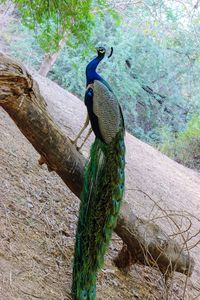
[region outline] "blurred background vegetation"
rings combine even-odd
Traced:
[[[29,67],[34,68],[83,100],[85,88],[85,68],[87,64],[95,54],[94,46],[103,45],[108,47],[114,46],[114,53],[111,59],[106,59],[98,69],[105,79],[109,81],[122,106],[128,131],[141,140],[150,144],[177,161],[196,170],[200,170],[200,34],[200,6],[199,1],[187,0],[178,1],[174,0],[129,0],[125,1],[115,0],[73,1],[65,0],[55,1],[37,0],[33,2],[24,0],[6,1],[0,0],[2,13],[6,15],[9,10],[9,24],[0,20],[0,38],[6,45],[12,55],[18,58]],[[47,71],[43,73],[41,66],[46,64],[45,58],[52,59]]]

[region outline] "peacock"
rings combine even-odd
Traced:
[[[88,116],[83,128],[78,136],[78,138],[90,121],[92,129],[95,135],[95,140],[91,147],[89,159],[85,167],[83,188],[81,194],[81,199],[76,236],[73,270],[72,297],[75,300],[91,300],[96,299],[96,283],[97,271],[103,266],[104,258],[114,228],[115,228],[124,192],[124,186],[125,176],[124,172],[125,166],[124,121],[120,105],[109,84],[96,72],[96,68],[105,56],[106,50],[104,47],[97,47],[97,56],[86,66],[86,78],[87,82],[85,96],[85,104],[87,108]]]

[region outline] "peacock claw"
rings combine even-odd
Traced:
[[[72,145],[73,143],[75,147],[78,152],[80,152],[81,147],[82,148],[86,141],[89,137],[92,132],[92,128],[90,128],[88,132],[81,145],[78,148],[77,143],[78,139],[80,138],[83,132],[87,127],[89,123],[89,119],[88,114],[85,122],[82,128],[76,137],[75,140],[72,141],[71,139],[71,141]]]

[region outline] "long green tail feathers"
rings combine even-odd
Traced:
[[[124,180],[125,156],[124,133],[124,129],[121,129],[111,143],[107,145],[97,138],[91,148],[89,162],[86,164],[84,176],[84,186],[81,195],[81,200],[76,238],[73,274],[72,295],[74,300],[91,300],[96,299],[96,276],[98,269],[102,267],[104,260],[104,256],[109,244],[114,227],[115,228],[120,207],[124,191]]]

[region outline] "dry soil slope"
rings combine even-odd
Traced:
[[[189,215],[194,215],[189,233],[190,237],[195,234],[200,230],[200,223],[197,219],[200,215],[200,174],[177,163],[147,144],[142,142],[133,136],[127,133],[126,138],[127,155],[126,158],[126,198],[131,204],[134,211],[138,216],[153,219],[163,214],[155,203],[158,203],[160,207],[177,212],[178,216],[173,218],[183,230],[187,228],[188,224],[185,218],[181,218],[178,214]],[[72,138],[78,132],[83,122],[86,115],[86,110],[84,104],[73,95],[65,91],[54,83],[37,75],[35,75],[41,91],[48,103],[49,110],[60,125],[65,128],[67,134]],[[200,277],[200,244],[190,252],[195,257],[196,264],[193,279],[198,282]],[[173,222],[169,220],[164,220],[161,218],[156,221],[166,230],[170,233],[170,227],[172,232],[177,231],[176,225],[174,228]],[[196,238],[190,240],[189,246],[195,244],[200,238],[200,234],[197,234]],[[83,152],[87,156],[88,147],[88,143]]]
[[[41,168],[37,165],[37,153],[21,134],[13,123],[5,113],[0,111],[0,172],[1,176],[0,193],[0,240],[1,244],[0,259],[0,275],[2,279],[0,284],[3,300],[26,299],[69,299],[71,277],[71,261],[73,253],[73,245],[75,230],[76,213],[78,209],[78,201],[55,174],[49,174],[45,167]],[[127,134],[126,138],[127,152],[127,166],[126,199],[130,202],[135,213],[142,217],[153,218],[161,213],[149,197],[145,196],[144,192],[163,207],[167,207],[172,210],[185,211],[198,216],[200,212],[199,199],[200,175],[176,163],[146,144]],[[152,279],[152,283],[148,281],[146,286],[141,285],[145,278],[140,276],[143,271],[134,269],[129,276],[123,276],[111,263],[111,258],[115,254],[120,242],[115,238],[109,252],[104,270],[99,277],[98,289],[99,299],[134,299],[134,294],[140,299],[161,299],[161,294],[154,285],[154,276]],[[86,114],[84,104],[78,99],[51,81],[35,74],[35,77],[48,104],[48,109],[62,129],[72,138],[78,132]],[[196,262],[195,272],[190,283],[190,287],[196,282],[200,272],[198,247],[192,251]],[[200,227],[198,221],[194,220],[189,234],[194,234]],[[86,157],[92,137],[83,150]],[[161,223],[169,232],[170,226],[161,219]],[[181,295],[181,291],[177,289],[174,294]],[[175,295],[173,299],[181,299]]]

